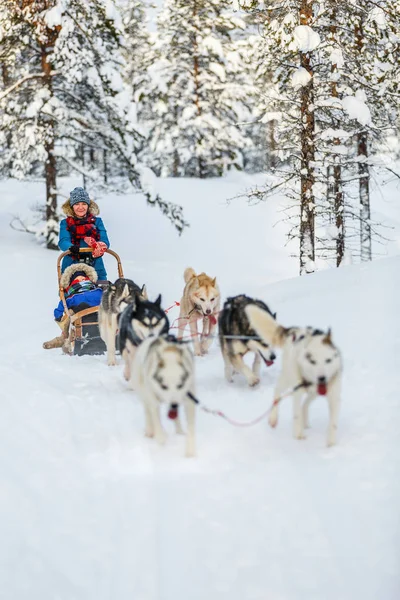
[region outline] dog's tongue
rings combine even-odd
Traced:
[[[268,367],[273,365],[274,363],[274,361],[269,360],[265,360],[265,363]]]
[[[217,321],[216,317],[212,314],[210,314],[209,317],[209,319],[213,325],[216,325]]]
[[[177,418],[178,414],[178,408],[173,408],[171,406],[168,412],[168,417],[173,420]]]
[[[326,395],[327,391],[327,384],[325,383],[319,383],[317,387],[318,393],[320,395]]]

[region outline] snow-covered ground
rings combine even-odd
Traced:
[[[400,596],[400,470],[399,321],[400,263],[398,240],[400,212],[396,205],[396,182],[389,195],[377,196],[375,209],[394,226],[388,257],[369,264],[346,266],[297,279],[297,262],[284,245],[285,224],[279,223],[281,202],[278,198],[252,208],[236,200],[228,207],[224,202],[251,184],[252,178],[238,175],[222,181],[168,180],[162,182],[164,197],[183,205],[191,227],[180,239],[157,210],[147,207],[140,196],[101,199],[100,206],[114,249],[121,254],[126,276],[147,284],[151,298],[162,292],[164,308],[179,299],[186,265],[218,276],[223,296],[244,292],[265,299],[284,325],[307,324],[331,328],[344,357],[344,384],[337,447],[326,449],[327,405],[322,397],[311,406],[311,429],[305,442],[291,439],[291,403],[285,400],[277,430],[270,430],[266,422],[243,430],[202,412],[198,412],[198,458],[183,458],[183,440],[172,434],[171,422],[165,423],[171,434],[164,449],[143,436],[144,420],[140,403],[122,379],[121,366],[108,368],[103,357],[66,357],[58,350],[44,351],[40,345],[58,332],[51,315],[57,300],[56,255],[38,246],[32,236],[9,229],[10,214],[26,215],[30,207],[42,199],[42,185],[0,181],[0,246],[2,269],[0,375],[0,591],[5,600],[397,600]],[[207,357],[196,359],[198,396],[208,407],[219,408],[238,421],[259,416],[270,404],[279,365],[263,370],[260,388],[250,390],[239,376],[233,385],[224,381],[222,360],[216,341]],[[71,180],[64,182],[65,192],[79,182]],[[110,262],[110,278],[116,275]]]

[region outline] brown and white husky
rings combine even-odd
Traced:
[[[217,326],[217,318],[220,308],[220,292],[216,281],[216,277],[212,278],[203,272],[197,275],[191,267],[184,270],[184,277],[185,285],[180,303],[179,328],[178,339],[181,339],[187,324],[189,324],[191,334],[193,339],[195,355],[202,355],[207,353],[212,342],[213,336]],[[202,319],[202,329],[200,341],[198,338],[198,329],[197,322]]]

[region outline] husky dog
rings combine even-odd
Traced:
[[[330,329],[327,333],[309,327],[305,328],[293,327],[286,329],[278,325],[274,333],[279,346],[283,347],[282,368],[274,393],[274,398],[278,399],[281,394],[287,390],[296,387],[299,383],[304,383],[304,387],[293,392],[293,405],[294,417],[293,434],[296,439],[305,439],[304,428],[309,426],[308,411],[311,401],[315,399],[317,395],[327,396],[329,408],[329,423],[327,435],[327,445],[332,447],[336,442],[336,438],[340,400],[342,364],[340,353],[332,341]],[[247,314],[252,325],[261,337],[270,336],[273,329],[269,320],[255,307],[247,307]],[[269,422],[272,427],[276,426],[278,419],[278,404],[274,404],[269,417]],[[304,394],[307,394],[302,406],[301,401]]]
[[[182,339],[183,334],[186,326],[189,323],[191,334],[193,339],[195,355],[203,355],[207,353],[212,341],[212,335],[216,327],[218,314],[220,305],[220,292],[215,278],[211,278],[203,272],[197,276],[193,268],[187,268],[184,272],[184,277],[185,285],[180,304],[179,327],[178,339]],[[198,334],[197,321],[202,318],[202,332],[200,342],[198,339]]]
[[[143,402],[145,413],[145,436],[154,437],[159,444],[164,444],[166,440],[166,435],[160,420],[160,404],[166,404],[169,408],[168,416],[175,420],[176,433],[184,433],[181,424],[178,411],[180,405],[184,405],[187,421],[186,448],[186,456],[191,457],[195,455],[195,403],[187,394],[194,396],[194,362],[192,353],[187,344],[177,341],[174,336],[164,335],[157,337],[151,337],[142,342],[135,354],[131,370],[133,387]],[[128,337],[126,343],[128,349],[132,344]]]
[[[104,290],[98,314],[99,316],[99,325],[100,335],[107,347],[107,359],[108,365],[112,366],[116,365],[115,351],[116,349],[116,336],[118,325],[118,320],[121,314],[126,307],[131,304],[135,304],[137,299],[147,300],[147,293],[145,284],[141,288],[134,282],[130,279],[122,278],[118,278],[115,283],[111,284]]]
[[[131,378],[131,366],[133,357],[137,348],[145,338],[152,336],[164,334],[168,333],[169,327],[169,321],[167,315],[161,307],[161,294],[153,303],[147,300],[143,301],[138,297],[135,303],[129,304],[124,310],[120,317],[119,324],[119,348],[125,364],[124,377],[128,382]]]
[[[260,300],[250,298],[244,295],[239,295],[227,299],[219,316],[219,336],[221,349],[225,365],[225,378],[231,382],[234,370],[243,374],[246,378],[249,385],[254,386],[260,382],[261,357],[267,366],[271,366],[276,358],[271,342],[260,338],[250,324],[244,308],[250,305],[256,306],[267,313],[274,320],[277,315],[272,313],[266,304]],[[254,352],[254,360],[252,370],[244,363],[243,356],[249,352]]]

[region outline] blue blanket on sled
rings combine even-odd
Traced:
[[[97,289],[76,294],[66,299],[66,303],[68,308],[72,308],[82,303],[87,304],[87,307],[99,306],[100,304],[103,291],[101,288],[97,288]],[[56,320],[60,320],[64,313],[64,307],[61,299],[58,305],[54,311],[54,316]]]

